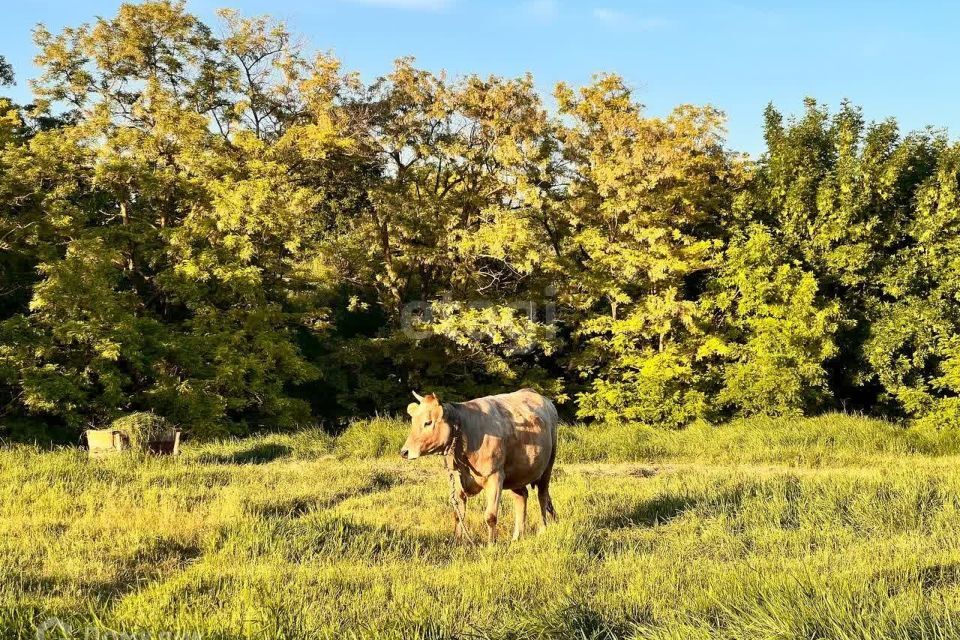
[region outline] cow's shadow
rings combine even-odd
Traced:
[[[249,537],[247,527],[239,523],[226,523],[219,528],[214,549],[218,553],[227,548],[233,554],[248,558],[278,555],[287,561],[300,563],[310,558],[335,558],[367,562],[382,559],[405,558],[409,560],[436,563],[448,561],[456,552],[447,538],[389,525],[368,523],[352,515],[312,509],[299,517],[281,517],[271,519],[258,537]]]
[[[614,530],[635,527],[653,527],[665,525],[695,510],[699,510],[713,514],[725,513],[733,515],[740,511],[744,497],[744,490],[735,487],[710,495],[699,495],[688,493],[662,493],[651,498],[628,503],[615,510],[608,510],[595,519],[597,529]]]
[[[692,496],[673,494],[662,494],[650,499],[628,504],[616,511],[609,511],[602,514],[596,519],[596,528],[612,530],[634,527],[651,527],[665,524],[696,508],[700,504],[700,500]]]
[[[271,443],[262,443],[245,449],[228,454],[204,454],[199,457],[199,462],[211,464],[264,464],[290,455],[293,451],[289,446]]]
[[[307,495],[289,498],[258,500],[249,502],[245,507],[248,512],[255,515],[276,518],[299,518],[317,511],[335,507],[344,501],[388,490],[401,483],[401,479],[397,476],[387,473],[378,472],[371,475],[367,482],[363,486],[342,490],[330,495],[311,496]]]
[[[700,496],[678,493],[663,493],[648,499],[633,499],[622,503],[613,509],[607,509],[593,518],[593,532],[583,539],[584,549],[591,557],[598,558],[617,555],[627,549],[631,549],[638,539],[635,534],[658,527],[667,525],[704,506],[704,500]]]

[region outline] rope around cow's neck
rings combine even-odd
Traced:
[[[462,539],[474,546],[475,542],[466,525],[466,514],[465,507],[461,510],[457,496],[455,475],[457,471],[458,454],[462,455],[466,452],[460,451],[462,443],[459,424],[452,419],[449,423],[451,431],[449,440],[443,452],[444,460],[444,465],[448,472],[450,487],[449,501],[454,512]]]

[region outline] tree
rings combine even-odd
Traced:
[[[572,366],[588,384],[579,398],[578,416],[607,419],[622,417],[652,423],[678,426],[708,413],[710,406],[697,353],[706,336],[700,326],[699,287],[705,272],[716,266],[714,256],[722,244],[721,221],[728,215],[742,175],[739,162],[722,148],[722,114],[711,108],[680,107],[665,119],[645,118],[621,78],[603,75],[577,93],[563,84],[556,90],[561,113],[571,121],[560,133],[570,174],[562,227],[570,230],[564,244],[562,268],[570,275],[560,297],[576,316],[575,334],[584,341],[582,351],[572,356]]]
[[[152,410],[204,436],[344,421],[353,415],[402,409],[410,388],[429,389],[453,400],[530,385],[558,399],[567,413],[591,420],[628,420],[669,427],[737,415],[809,413],[843,405],[898,416],[960,415],[956,194],[960,151],[936,130],[902,135],[893,120],[867,124],[858,108],[844,102],[835,114],[810,99],[799,118],[785,118],[771,106],[765,113],[766,151],[755,163],[725,148],[722,114],[710,107],[680,106],[665,117],[649,117],[620,77],[602,74],[584,88],[556,87],[557,113],[549,112],[530,77],[446,77],[401,58],[387,75],[366,84],[329,55],[310,53],[283,22],[223,10],[215,31],[174,0],[122,4],[115,15],[53,34],[39,27],[35,105],[18,106],[0,98],[0,410],[6,425],[38,420],[64,435],[127,411]],[[0,84],[13,80],[9,66],[0,58]]]
[[[66,101],[80,113],[77,123],[54,132],[39,132],[27,149],[9,153],[6,159],[35,167],[34,173],[7,173],[15,188],[31,192],[44,183],[36,172],[51,164],[42,202],[32,209],[41,279],[33,288],[29,313],[10,318],[5,329],[17,333],[16,347],[5,349],[5,361],[20,377],[21,401],[31,411],[53,414],[76,426],[132,409],[155,409],[191,426],[197,433],[215,433],[230,424],[304,424],[309,418],[307,406],[287,394],[287,387],[315,375],[296,347],[294,330],[302,318],[292,302],[303,282],[293,278],[312,234],[315,195],[289,180],[284,164],[291,145],[282,143],[281,125],[304,117],[299,104],[289,117],[276,106],[258,126],[243,127],[243,114],[261,108],[246,96],[297,92],[266,84],[276,78],[254,74],[241,86],[230,56],[242,61],[265,31],[283,46],[290,40],[265,22],[229,22],[238,31],[227,37],[227,48],[179,3],[161,1],[121,6],[117,16],[52,35],[40,28],[37,35],[43,72],[37,91],[41,110]],[[228,111],[236,120],[236,128],[214,132],[209,124]],[[273,147],[260,140],[267,133],[281,136]],[[316,155],[316,138],[300,139]]]
[[[906,231],[914,214],[915,193],[932,170],[941,142],[926,132],[902,137],[892,120],[865,126],[860,110],[845,101],[833,117],[813,100],[806,100],[804,116],[787,122],[772,106],[767,109],[765,134],[768,150],[760,160],[751,191],[742,204],[745,219],[762,223],[777,241],[784,264],[794,264],[813,277],[817,293],[815,305],[822,308],[837,304],[835,350],[824,364],[835,405],[872,411],[883,391],[868,360],[865,344],[875,322],[883,321],[886,295],[882,283],[882,273],[899,265],[898,251],[907,244]]]
[[[709,305],[724,338],[710,346],[723,357],[722,386],[717,397],[719,404],[732,408],[737,415],[800,415],[814,412],[826,405],[831,395],[825,363],[837,352],[834,340],[840,309],[836,301],[824,300],[819,294],[815,276],[785,258],[785,251],[764,227],[757,225],[749,228],[743,236],[735,239],[727,250],[717,277],[713,282]]]
[[[13,68],[3,56],[0,56],[0,86],[9,86],[15,84],[15,76]]]
[[[895,410],[910,416],[943,413],[943,419],[952,424],[957,422],[956,398],[960,389],[956,375],[960,318],[957,251],[960,246],[960,145],[947,146],[941,141],[935,170],[917,191],[914,215],[904,234],[905,245],[884,272],[881,280],[886,297],[877,321],[872,327],[866,346],[867,357]]]

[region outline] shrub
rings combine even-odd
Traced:
[[[951,455],[960,452],[960,398],[946,398],[935,402],[932,409],[923,416],[913,421],[907,435],[911,450],[928,455]]]
[[[352,422],[348,428],[337,438],[336,450],[338,454],[356,458],[381,457],[393,454],[397,456],[407,435],[409,428],[407,421],[396,418],[384,418],[379,417],[368,420],[360,420]]]

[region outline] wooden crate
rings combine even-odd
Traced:
[[[171,437],[161,440],[148,441],[147,446],[147,450],[151,453],[159,455],[178,455],[181,433],[180,428],[174,428]]]
[[[111,455],[131,449],[130,442],[126,434],[116,430],[98,430],[90,429],[85,432],[87,439],[89,455],[92,459]],[[146,443],[143,450],[148,453],[158,455],[178,455],[181,436],[181,431],[178,427],[171,430],[169,437],[157,440],[152,440]]]
[[[85,432],[87,441],[90,458],[96,458],[115,454],[120,452],[129,448],[129,442],[124,434],[115,430],[98,430],[90,429]]]

